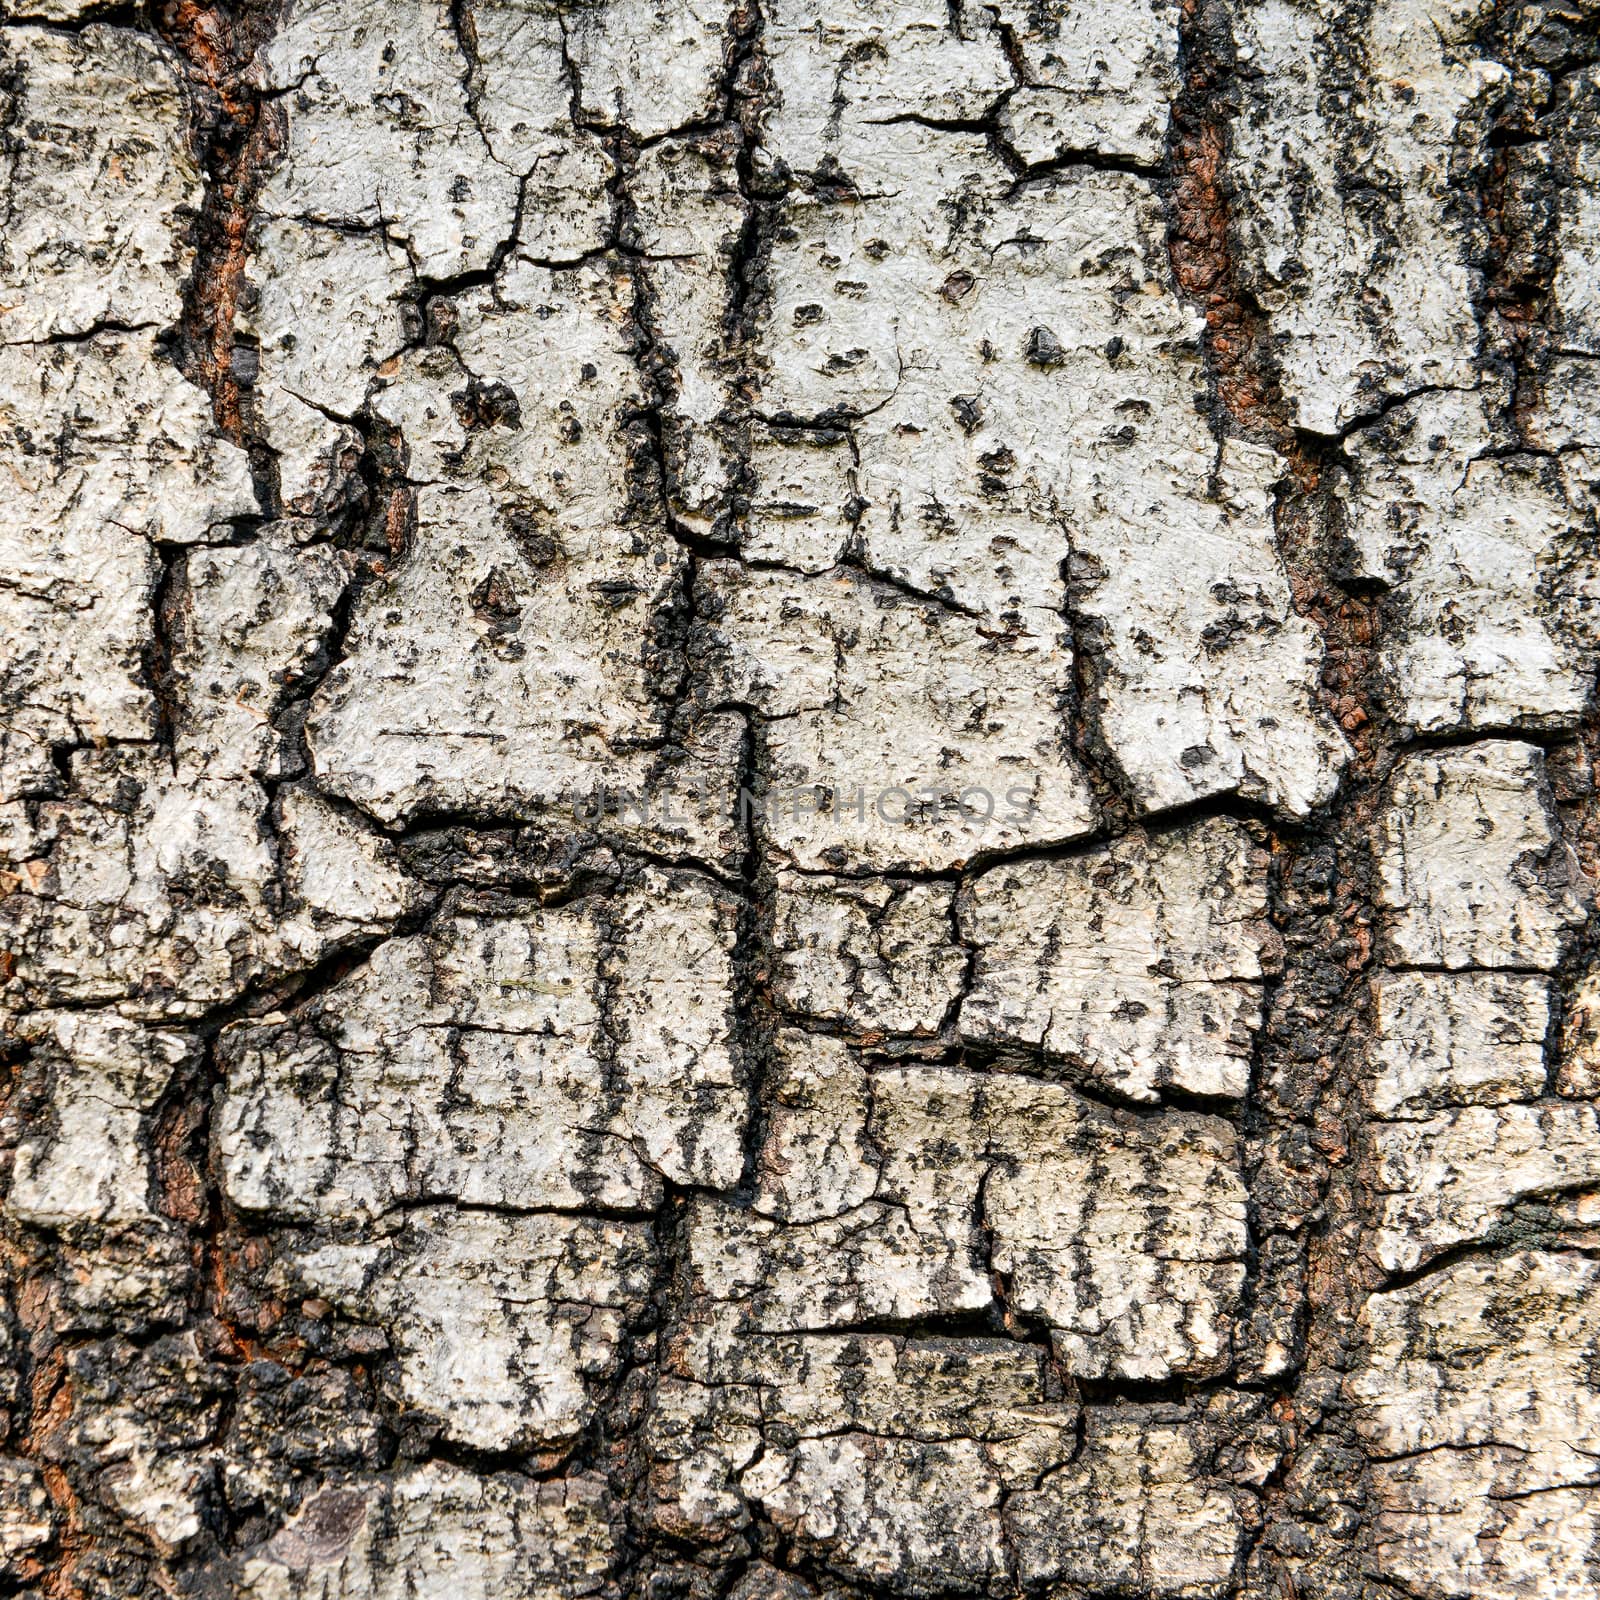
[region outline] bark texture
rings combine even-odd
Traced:
[[[1600,582],[1600,13],[1580,0],[174,0],[8,0],[0,9],[0,1002],[0,1591],[95,1600],[1094,1600],[1600,1597],[1600,726],[1593,707]]]

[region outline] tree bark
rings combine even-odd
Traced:
[[[0,8],[0,453],[3,1122],[0,1593],[310,1600],[768,1600],[1600,1596],[1600,840],[1594,676],[1600,597],[1600,28],[1589,0],[1106,0],[1101,4],[584,0],[26,0]]]

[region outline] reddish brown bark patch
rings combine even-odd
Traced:
[[[218,426],[234,443],[246,443],[243,384],[235,362],[235,328],[250,249],[250,235],[257,199],[281,149],[285,119],[251,81],[250,62],[277,22],[277,7],[246,0],[236,7],[199,5],[193,0],[180,0],[163,8],[159,29],[185,60],[202,105],[201,132],[206,191],[197,226],[197,261],[187,290],[181,327],[185,374],[210,393]]]

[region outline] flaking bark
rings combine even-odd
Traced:
[[[0,1593],[312,1600],[1152,1600],[1600,1595],[1600,1129],[1596,611],[1600,596],[1600,34],[1587,3],[794,4],[792,0],[245,0],[130,7],[38,0],[0,14],[0,630],[1,1000]]]

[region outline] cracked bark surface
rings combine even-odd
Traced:
[[[1600,16],[1586,0],[1109,0],[1105,5],[758,0],[20,0],[0,7],[0,992],[0,1594],[267,1600],[1342,1600],[1600,1596],[1600,727],[1593,698],[1600,578]]]

